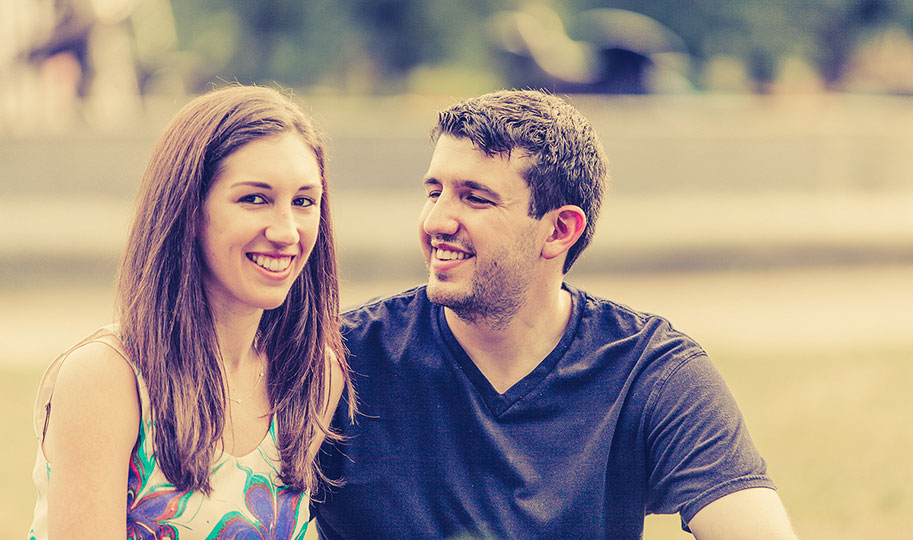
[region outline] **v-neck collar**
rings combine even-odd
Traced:
[[[576,333],[582,312],[580,294],[578,290],[564,283],[562,287],[570,293],[572,305],[569,321],[560,341],[550,353],[528,374],[502,394],[496,390],[463,349],[453,334],[447,322],[443,307],[439,305],[432,305],[433,328],[444,345],[445,352],[477,390],[493,416],[498,417],[534,389],[552,372],[571,344]]]

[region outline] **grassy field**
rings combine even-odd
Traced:
[[[825,95],[763,98],[753,96],[609,98],[577,96],[574,101],[594,123],[609,154],[615,187],[600,220],[600,231],[579,264],[594,275],[571,276],[570,282],[602,296],[665,316],[704,345],[731,385],[803,540],[904,540],[913,538],[913,397],[908,390],[913,369],[913,223],[909,216],[913,108],[908,98]],[[121,134],[74,133],[50,137],[0,138],[0,230],[0,282],[0,438],[4,442],[0,490],[0,540],[23,539],[31,517],[35,493],[30,478],[36,447],[29,423],[35,387],[43,369],[57,353],[111,318],[111,280],[132,208],[132,194],[164,117],[155,117]],[[404,96],[368,100],[313,96],[307,99],[333,137],[330,168],[337,197],[334,214],[343,278],[343,305],[403,289],[422,271],[415,243],[416,219],[423,195],[419,186],[430,152],[426,134],[435,110],[454,101]],[[687,539],[674,515],[647,518],[646,540]]]
[[[733,390],[802,539],[855,540],[862,539],[903,540],[913,531],[913,468],[908,465],[913,442],[913,402],[908,389],[913,373],[913,326],[908,310],[913,301],[913,268],[839,269],[740,273],[633,276],[580,276],[575,283],[595,292],[645,310],[660,312],[704,343]],[[0,496],[0,540],[21,540],[26,534],[35,498],[30,476],[36,450],[30,422],[34,390],[44,366],[50,361],[49,347],[62,346],[106,320],[110,310],[110,294],[102,287],[79,291],[1,291],[5,305],[33,306],[29,310],[0,307],[0,321],[6,329],[18,323],[0,355],[0,434],[4,447]],[[408,286],[410,282],[343,284],[343,303],[351,303]],[[680,529],[677,516],[648,517],[646,540],[689,539]],[[48,320],[53,322],[45,340],[28,339],[30,325],[48,330]],[[51,317],[29,322],[52,304],[56,309]],[[78,324],[65,326],[66,315],[79,313]]]
[[[0,474],[4,480],[0,492],[0,537],[4,540],[22,540],[26,538],[35,500],[35,491],[31,479],[32,466],[34,462],[36,445],[31,426],[31,412],[36,386],[41,374],[40,370],[16,367],[0,369],[0,406],[5,411],[0,417],[0,437],[4,448],[3,455],[4,459],[0,461]]]
[[[913,348],[906,350],[849,351],[845,354],[743,358],[724,357],[716,359],[731,385],[750,424],[752,434],[767,460],[796,526],[804,539],[853,540],[864,539],[895,540],[908,539],[913,511],[913,475],[908,464],[913,441],[909,428],[913,423],[911,408],[897,406],[913,375]],[[0,468],[4,481],[0,496],[0,540],[21,540],[25,537],[34,502],[34,491],[30,477],[35,448],[30,425],[30,408],[40,371],[15,368],[0,372],[0,404],[6,413],[0,421],[0,428],[6,449]],[[680,530],[677,516],[660,516],[648,518],[645,539],[660,540],[690,537]]]

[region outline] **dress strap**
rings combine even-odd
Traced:
[[[117,334],[117,324],[111,324],[99,328],[55,358],[44,373],[39,384],[33,411],[33,430],[37,438],[43,443],[49,421],[53,392],[60,369],[67,357],[75,350],[87,344],[94,342],[100,342],[109,346],[117,352],[131,368],[137,376],[138,385],[141,380],[136,365],[127,358],[124,348]],[[145,388],[138,388],[142,401]],[[143,407],[144,411],[144,421],[146,407]]]

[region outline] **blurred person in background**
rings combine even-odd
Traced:
[[[0,5],[0,131],[21,132],[64,132],[84,124],[96,129],[104,130],[129,126],[144,113],[144,100],[151,94],[164,95],[171,99],[182,99],[185,94],[176,27],[169,0],[4,0]]]
[[[30,538],[104,539],[145,538],[236,538],[262,534],[274,538],[300,538],[309,522],[308,497],[322,477],[315,458],[342,390],[349,383],[339,332],[335,251],[329,213],[323,136],[308,116],[286,96],[273,89],[234,86],[204,94],[183,107],[161,136],[145,173],[121,270],[118,294],[118,323],[100,328],[54,361],[40,384],[34,423],[40,443],[34,477],[39,492]]]
[[[349,422],[350,410],[340,405],[334,423],[343,438],[325,444],[320,463],[325,473],[346,483],[315,498],[314,512],[322,539],[530,538],[641,539],[645,514],[679,513],[684,527],[700,539],[795,539],[789,520],[731,393],[703,349],[664,320],[591,295],[564,282],[564,276],[591,239],[605,187],[607,164],[596,132],[577,110],[556,97],[533,91],[501,91],[462,102],[442,112],[431,135],[436,145],[424,181],[427,197],[420,221],[420,242],[429,271],[428,284],[344,313],[343,330],[360,410],[357,423]]]

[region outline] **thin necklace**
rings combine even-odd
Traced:
[[[257,380],[254,385],[249,394],[244,397],[240,399],[235,399],[229,395],[230,401],[240,404],[244,401],[248,400],[256,391],[259,387],[264,374],[264,364],[263,359],[258,350],[257,353],[258,359],[260,362],[260,369]]]

